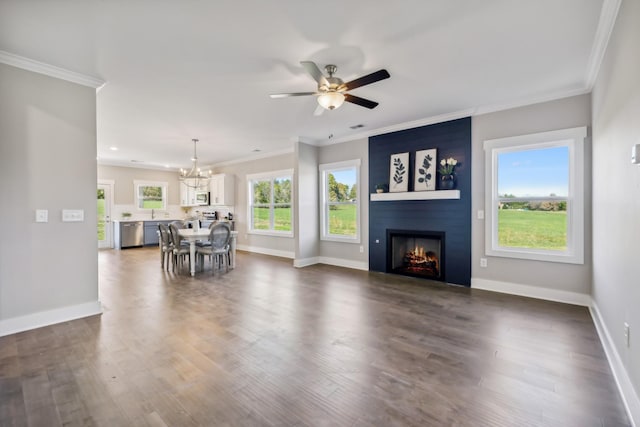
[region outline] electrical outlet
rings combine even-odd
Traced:
[[[487,258],[480,258],[480,267],[485,268],[487,267]]]
[[[626,321],[624,324],[624,332],[626,347],[630,347],[630,326]]]
[[[44,223],[48,222],[48,210],[43,209],[39,209],[35,211],[35,221],[38,222],[44,222]]]

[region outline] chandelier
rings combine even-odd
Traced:
[[[194,147],[194,154],[192,158],[192,168],[189,170],[184,169],[180,169],[180,173],[179,180],[187,186],[193,188],[200,188],[209,183],[211,175],[211,171],[203,172],[201,170],[198,166],[198,160],[196,152],[196,144],[198,141],[198,139],[192,139]]]

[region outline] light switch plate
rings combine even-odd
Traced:
[[[48,222],[48,210],[38,209],[35,212],[35,221],[37,222],[44,223]]]
[[[62,210],[62,221],[65,222],[83,222],[84,220],[84,210],[70,210],[64,209],[66,210]]]

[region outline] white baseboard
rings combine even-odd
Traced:
[[[586,294],[527,285],[476,278],[471,278],[471,287],[475,289],[480,289],[509,294],[530,297],[540,299],[589,307],[591,304],[591,296]]]
[[[612,339],[608,329],[602,318],[597,305],[593,302],[589,309],[601,342],[605,351],[610,366],[632,425],[635,426],[640,422],[640,399],[637,394],[629,377],[626,369]]]
[[[92,301],[86,303],[45,311],[7,319],[0,320],[0,337],[37,328],[99,314],[103,313],[100,301]]]
[[[320,257],[311,257],[307,258],[302,258],[294,259],[293,266],[297,268],[300,268],[312,265],[317,264],[320,262]]]
[[[257,253],[274,256],[286,258],[291,259],[295,259],[295,254],[292,252],[272,249],[245,245],[237,245],[236,248],[238,250],[249,252]]]
[[[327,257],[312,257],[294,260],[294,267],[300,268],[316,264],[324,264],[348,268],[368,271],[369,267],[368,262],[363,262],[351,260]]]
[[[368,271],[369,270],[369,266],[368,262],[364,262],[345,259],[326,257],[319,257],[319,263],[336,266]]]

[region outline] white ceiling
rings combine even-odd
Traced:
[[[108,83],[97,93],[98,156],[101,162],[129,164],[135,159],[149,166],[189,166],[192,149],[191,138],[199,138],[198,153],[201,164],[216,164],[266,153],[290,150],[297,139],[319,145],[379,133],[410,122],[421,123],[435,117],[451,117],[588,92],[610,30],[601,21],[611,0],[401,0],[396,2],[364,0],[310,2],[306,0],[186,1],[154,0],[1,0],[0,5],[0,50],[101,79]],[[329,62],[338,66],[337,76],[346,81],[386,67],[392,78],[353,90],[353,94],[381,103],[374,111],[351,104],[315,117],[315,97],[271,99],[269,93],[313,91],[317,85],[298,63],[302,60],[312,60],[322,67]],[[349,128],[358,123],[365,127],[355,130]]]

